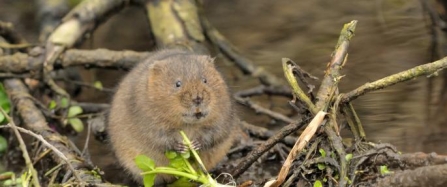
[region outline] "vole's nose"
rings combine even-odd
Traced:
[[[200,105],[203,101],[203,97],[197,96],[197,97],[193,99],[193,103],[196,105]]]

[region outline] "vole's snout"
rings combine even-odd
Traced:
[[[203,101],[203,97],[199,96],[195,96],[197,97],[193,98],[193,102],[196,106],[200,105]]]

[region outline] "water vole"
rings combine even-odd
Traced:
[[[213,59],[206,55],[200,55],[185,51],[172,49],[159,51],[135,67],[121,82],[114,96],[109,114],[107,127],[111,144],[120,164],[129,171],[137,181],[141,182],[141,172],[134,163],[134,158],[141,153],[153,159],[158,167],[169,165],[164,153],[168,150],[181,151],[182,147],[179,142],[183,142],[178,131],[183,130],[186,134],[195,144],[199,150],[199,154],[208,170],[213,168],[225,155],[232,145],[236,125],[227,85],[218,71],[214,67]],[[171,182],[173,178],[163,175],[156,178],[156,184]]]

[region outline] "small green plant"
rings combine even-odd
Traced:
[[[380,169],[381,176],[382,175],[386,175],[392,173],[392,171],[389,171],[387,166],[385,165],[383,165],[379,167]]]
[[[1,83],[0,84],[0,106],[7,114],[8,112],[9,114],[11,105],[8,97],[6,91]],[[8,145],[6,139],[2,136],[0,134],[0,154],[1,156],[3,152],[6,151]],[[7,120],[3,113],[0,113],[0,125],[6,124],[7,122]]]
[[[0,173],[0,178],[4,178],[6,180],[0,181],[0,186],[9,187],[7,186],[14,187],[25,187],[30,186],[31,176],[29,173],[31,171],[27,171],[22,174],[20,178],[16,178],[14,172],[8,172]]]
[[[101,82],[99,81],[95,81],[93,85],[96,89],[101,90],[103,90],[103,86]]]
[[[84,125],[82,121],[78,116],[80,113],[81,115],[83,111],[81,107],[75,105],[69,106],[69,102],[67,98],[63,97],[60,101],[59,103],[59,107],[64,109],[68,107],[67,120],[64,121],[64,125],[68,124],[77,132],[82,132],[84,128]],[[50,109],[55,109],[58,107],[58,103],[54,100],[51,100],[47,107]]]
[[[172,185],[175,186],[191,186],[195,185],[189,181],[195,181],[200,183],[204,186],[214,187],[227,186],[218,183],[209,175],[207,171],[203,171],[200,169],[193,168],[193,164],[199,166],[198,168],[205,168],[203,164],[196,151],[192,147],[190,140],[186,136],[183,131],[179,131],[182,136],[185,144],[189,147],[189,151],[180,154],[176,152],[170,151],[166,152],[166,156],[170,162],[169,166],[156,166],[154,161],[148,157],[143,155],[138,155],[135,159],[136,164],[142,171],[144,186],[147,187],[151,187],[154,185],[156,174],[168,174],[176,176],[180,178]],[[189,160],[190,158],[194,158],[195,162],[192,164]]]
[[[0,106],[6,113],[10,112],[10,102],[5,89],[4,88],[2,84],[0,84]],[[1,113],[0,114],[0,124],[5,124],[7,121],[5,116]]]
[[[322,182],[320,180],[316,180],[313,185],[313,187],[323,187]]]
[[[83,123],[77,116],[83,112],[82,108],[79,106],[70,106],[69,110],[68,108],[68,113],[67,118],[68,122],[71,126],[76,132],[82,132],[84,128],[84,124]]]

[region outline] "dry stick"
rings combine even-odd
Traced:
[[[447,183],[447,177],[444,176],[447,172],[447,164],[442,165],[428,166],[422,167],[412,170],[407,170],[400,172],[394,174],[383,178],[378,180],[375,184],[371,184],[371,186],[382,187],[387,187],[391,186],[395,187],[416,186],[446,187],[445,186]]]
[[[366,138],[366,134],[364,129],[363,128],[362,122],[361,122],[359,117],[355,111],[354,107],[351,102],[347,102],[348,108],[350,112],[354,118],[355,123],[357,127],[358,132],[360,136],[360,138],[364,139]]]
[[[180,1],[146,1],[145,8],[147,12],[147,16],[151,26],[151,28],[156,40],[157,46],[162,48],[169,47],[184,47],[196,52],[205,53],[209,53],[208,51],[202,43],[205,41],[205,37],[202,32],[202,28],[199,21],[197,10],[194,0],[184,0]]]
[[[354,34],[357,22],[358,21],[354,20],[349,23],[345,24],[342,30],[337,44],[330,63],[326,72],[326,74],[322,81],[320,88],[317,94],[318,101],[316,104],[317,109],[323,110],[328,107],[331,102],[333,96],[335,96],[335,93],[338,89],[338,83],[341,78],[340,71],[346,61],[347,57],[347,50],[349,46],[349,43]],[[333,120],[329,120],[329,125],[324,126],[324,130],[328,137],[328,138],[338,155],[340,164],[339,179],[339,186],[345,186],[347,181],[346,181],[345,177],[347,173],[347,164],[345,158],[346,153],[345,152],[341,137],[337,135],[333,128],[337,123]]]
[[[38,176],[37,172],[33,166],[33,163],[32,163],[26,147],[25,143],[20,134],[18,131],[18,128],[20,128],[16,126],[14,122],[8,114],[0,107],[0,111],[6,118],[9,122],[6,126],[12,128],[12,129],[18,140],[20,145],[20,149],[22,150],[22,155],[25,160],[27,167],[28,165],[29,170],[31,170],[32,180],[33,185],[37,187],[40,187],[40,182],[39,184]]]
[[[59,25],[63,16],[67,14],[70,9],[68,0],[53,1],[51,0],[37,0],[36,4],[37,10],[37,14],[39,26],[39,35],[38,40],[40,43],[44,43],[53,30]]]
[[[233,45],[216,29],[212,26],[210,22],[209,22],[202,13],[201,19],[201,23],[204,29],[205,33],[207,37],[220,51],[223,54],[231,61],[235,63],[241,70],[244,74],[248,74],[259,79],[262,83],[266,85],[277,86],[284,86],[283,82],[277,77],[273,74],[266,70],[262,68],[255,66],[253,62],[241,55]]]
[[[287,58],[283,58],[282,61],[282,65],[285,77],[289,83],[289,84],[292,88],[295,97],[296,97],[306,105],[306,109],[307,107],[311,113],[315,115],[318,111],[318,110],[307,95],[300,87],[294,75],[293,70],[295,68],[294,64],[291,60]]]
[[[258,113],[264,114],[269,116],[274,119],[282,121],[290,124],[295,122],[296,121],[280,113],[270,110],[259,105],[254,102],[253,102],[247,97],[258,95],[263,95],[265,94],[270,95],[274,95],[291,96],[290,91],[291,90],[284,87],[267,87],[263,85],[261,85],[256,87],[241,91],[235,93],[233,96],[237,102],[250,108],[254,110]]]
[[[390,169],[390,167],[398,167],[402,169],[403,170],[412,170],[416,168],[431,165],[443,165],[447,164],[447,155],[438,155],[435,153],[430,153],[416,152],[418,153],[397,154],[398,158],[394,160],[397,160],[402,163],[403,163],[403,168],[401,164],[390,164],[390,160],[388,157],[384,156],[379,156],[375,158],[374,159],[374,164],[377,165],[388,165]]]
[[[271,86],[259,85],[259,86],[236,92],[235,94],[241,97],[248,97],[260,95],[265,95],[265,94],[270,96],[272,95],[279,96],[283,96],[289,98],[293,96],[292,92],[291,94],[291,89],[287,86],[279,87]]]
[[[56,133],[51,133],[52,131],[47,125],[44,117],[36,107],[31,99],[27,98],[22,95],[13,94],[16,93],[26,93],[27,89],[20,80],[10,79],[4,81],[5,87],[10,98],[13,103],[17,108],[21,116],[24,120],[24,123],[37,132],[46,134],[48,139],[53,138],[53,144],[60,144],[57,145],[66,148],[65,145],[57,140],[61,138],[53,135]],[[58,150],[58,151],[54,152],[59,158],[66,162],[70,170],[72,170],[73,174],[78,181],[82,183],[82,181],[78,174],[70,163],[68,158]],[[51,143],[50,145],[54,147]],[[75,156],[72,157],[75,158]]]
[[[70,49],[67,50],[59,57],[54,65],[54,69],[59,69],[74,66],[83,66],[87,68],[96,68],[119,69],[129,70],[138,63],[153,54],[149,52],[119,51],[115,51],[104,49],[86,50]],[[32,73],[42,71],[42,65],[43,67],[45,53],[44,49],[40,47],[36,47],[30,51],[30,54],[18,53],[11,55],[0,56],[0,72],[9,72],[19,74]]]
[[[288,123],[293,123],[296,121],[282,114],[265,108],[253,102],[249,99],[247,98],[243,98],[235,94],[234,96],[235,100],[241,104],[245,105],[254,110],[258,113],[264,114],[269,116],[273,118],[274,119],[282,121]]]
[[[32,97],[28,93],[28,91],[24,84],[18,79],[7,79],[3,81],[4,85],[9,97],[12,102],[17,108],[21,116],[25,123],[30,126],[33,125],[35,131],[41,131],[43,134],[46,130],[48,134],[51,131],[46,124],[45,119],[36,107],[33,102],[29,97]],[[6,31],[11,32],[9,35],[14,35],[20,38],[14,38],[7,42],[14,43],[24,42],[16,32],[12,29]],[[81,179],[72,166],[67,160],[68,167],[73,171],[73,174],[78,181],[83,185]]]
[[[52,145],[42,137],[42,136],[31,131],[23,128],[21,127],[11,125],[11,123],[5,126],[0,126],[0,128],[3,128],[8,127],[13,129],[15,128],[19,131],[26,134],[30,135],[37,139],[50,149],[56,154],[63,160],[64,160],[72,172],[75,173],[75,169],[73,167],[70,163],[67,157],[55,147]],[[77,175],[77,180],[81,181],[80,177],[78,176]],[[76,177],[76,174],[75,175]]]
[[[74,46],[77,42],[81,41],[86,33],[93,31],[101,20],[103,20],[114,11],[120,9],[124,8],[124,6],[129,1],[121,0],[90,0],[88,1],[83,1],[65,16],[62,24],[57,27],[49,36],[45,46],[46,46],[45,57],[43,72],[43,77],[46,84],[56,93],[64,97],[69,98],[69,94],[63,89],[55,83],[50,74],[53,71],[55,62],[66,49]]]
[[[322,123],[326,114],[325,112],[321,111],[316,114],[316,115],[300,136],[296,142],[294,146],[290,152],[281,169],[276,180],[270,185],[268,186],[273,187],[277,187],[281,185],[284,181],[288,173],[293,161],[296,157],[298,154],[308,143]]]
[[[291,61],[285,58],[282,61],[284,73],[292,88],[294,94],[299,100],[303,101],[309,110],[314,114],[320,114],[319,117],[322,115],[317,111],[317,109],[307,96],[298,85],[293,73],[293,63],[289,63]],[[298,144],[299,138],[294,147],[295,149],[289,153],[288,160],[289,164],[284,164],[280,172],[281,176],[279,176],[277,181],[273,182],[272,186],[278,186],[284,181],[285,177],[284,175],[287,175],[288,171],[290,167],[290,163],[295,159],[296,154],[302,149],[296,148]],[[232,173],[235,178],[236,178],[253,163],[250,159],[257,158],[262,155],[263,152],[259,153],[252,151],[246,160],[250,161],[244,161],[238,164],[236,168]],[[267,147],[263,143],[256,151],[260,149],[264,151],[265,148],[270,149],[274,144],[271,145],[271,147]],[[282,129],[278,134],[283,133]],[[313,134],[309,138],[310,140],[314,133],[310,133]]]
[[[295,132],[306,124],[308,120],[302,120],[295,123],[291,124],[288,125],[279,130],[274,136],[270,137],[270,138],[255,149],[250,152],[239,164],[235,167],[231,173],[231,175],[235,178],[239,177],[244,171],[248,168],[261,156],[279,142],[281,142],[284,138],[285,137]]]
[[[274,137],[274,132],[266,128],[250,124],[244,121],[240,121],[239,125],[240,125],[243,130],[244,130],[249,134],[255,137],[262,139],[267,139],[272,137],[273,135]],[[292,147],[295,143],[296,141],[296,137],[290,136],[286,136],[282,141],[285,145],[290,146]]]
[[[398,83],[406,81],[411,80],[417,77],[427,75],[425,76],[431,75],[440,71],[447,67],[447,56],[441,59],[434,62],[418,66],[402,72],[392,75],[386,77],[371,83],[367,83],[345,94],[342,99],[342,102],[347,102],[351,101],[364,94],[372,91],[381,89]]]

